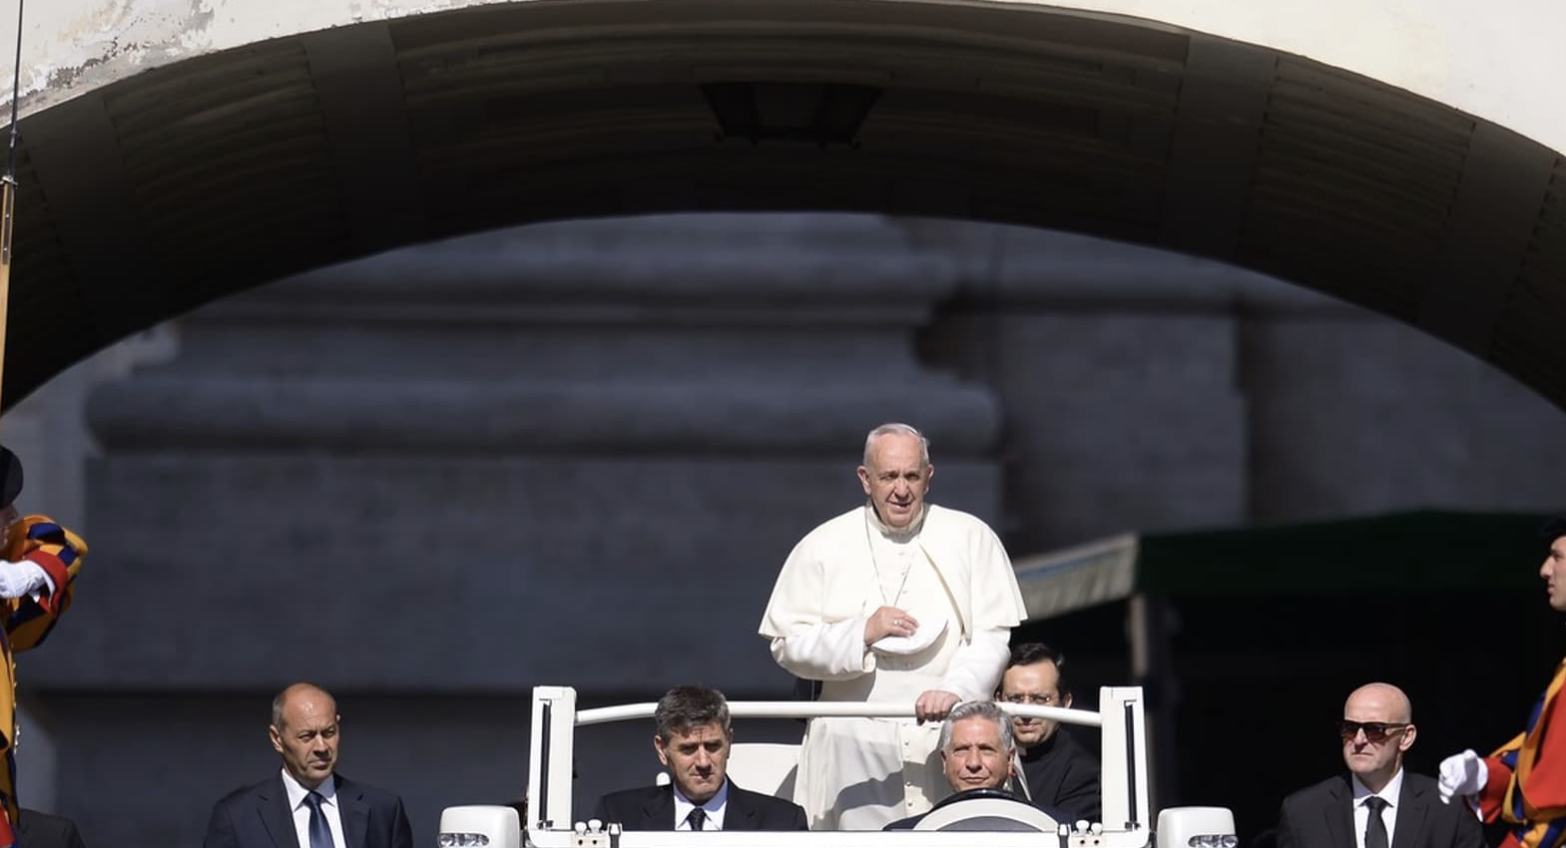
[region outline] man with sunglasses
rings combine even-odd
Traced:
[[[1410,701],[1400,689],[1387,683],[1371,683],[1357,689],[1348,697],[1338,731],[1348,772],[1294,793],[1283,802],[1278,829],[1278,848],[1390,848],[1395,839],[1399,848],[1484,848],[1483,836],[1478,820],[1460,807],[1442,804],[1436,780],[1403,769],[1404,755],[1414,743],[1417,730],[1412,722]]]
[[[1566,662],[1562,663],[1531,712],[1523,732],[1483,759],[1470,749],[1447,758],[1440,765],[1440,789],[1443,801],[1450,803],[1453,797],[1461,797],[1488,823],[1502,822],[1509,829],[1499,848],[1557,848],[1566,844],[1566,734],[1547,735],[1550,726],[1566,722],[1566,700],[1558,696],[1566,682]],[[1538,533],[1549,548],[1538,573],[1545,582],[1548,602],[1552,609],[1566,613],[1566,516],[1549,521]]]

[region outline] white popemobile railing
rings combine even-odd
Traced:
[[[621,721],[651,719],[657,706],[651,702],[577,711],[574,688],[545,686],[534,688],[528,791],[529,822],[520,822],[511,807],[449,807],[442,816],[440,845],[512,848],[525,839],[536,848],[689,848],[693,845],[745,848],[974,848],[974,831],[928,830],[884,832],[847,831],[694,833],[666,831],[622,831],[616,826],[578,821],[571,804],[575,732],[578,727]],[[1143,694],[1139,687],[1102,687],[1099,711],[1000,703],[1006,713],[1102,728],[1101,783],[1103,822],[1084,830],[1063,822],[1050,834],[1031,830],[984,831],[984,848],[1037,848],[1041,846],[1075,846],[1101,848],[1146,848],[1155,844],[1149,805]],[[1157,848],[1232,848],[1236,844],[1232,815],[1225,808],[1180,808],[1164,811],[1158,822],[1160,837]],[[837,717],[912,718],[912,705],[835,702],[732,702],[728,706],[735,719]]]

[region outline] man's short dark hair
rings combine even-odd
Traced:
[[[1566,535],[1566,515],[1562,515],[1551,518],[1539,528],[1538,536],[1544,543],[1547,549],[1556,539]]]
[[[716,722],[725,733],[731,729],[729,709],[724,695],[718,689],[696,686],[679,686],[669,690],[658,702],[655,712],[656,734],[667,744],[676,733],[683,733],[695,728]]]
[[[1057,689],[1062,699],[1071,694],[1064,667],[1065,659],[1064,653],[1042,642],[1021,643],[1013,647],[1006,669],[1049,661],[1053,663],[1057,672]],[[997,693],[1001,691],[998,686]]]

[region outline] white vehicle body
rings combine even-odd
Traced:
[[[929,815],[916,830],[882,831],[740,832],[703,833],[623,830],[615,823],[584,821],[584,813],[572,809],[572,775],[576,728],[609,722],[652,719],[656,704],[642,703],[578,711],[574,688],[543,685],[534,689],[526,823],[512,807],[471,806],[447,808],[441,819],[439,845],[514,848],[526,843],[539,848],[688,848],[721,844],[725,848],[975,848],[975,831],[984,832],[982,848],[1233,848],[1237,844],[1231,811],[1214,807],[1171,808],[1158,815],[1156,835],[1149,809],[1147,753],[1142,690],[1138,687],[1102,687],[1098,711],[1000,703],[1007,713],[1101,728],[1101,790],[1103,823],[1057,822],[1028,805],[984,799],[948,805]],[[736,721],[748,718],[866,717],[912,718],[913,704],[828,702],[730,702],[729,711]],[[776,761],[780,751],[797,756],[797,746],[734,744],[728,770],[749,788],[775,790],[787,784]],[[975,828],[975,822],[1005,820],[1001,829]]]

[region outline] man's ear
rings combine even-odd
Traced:
[[[1417,728],[1411,723],[1405,730],[1399,744],[1399,751],[1405,752],[1411,748],[1415,740],[1417,733]]]
[[[269,725],[268,730],[268,734],[275,751],[281,755],[284,751],[281,739],[281,735],[279,731],[275,726]]]
[[[1069,692],[1063,696],[1060,702],[1063,708],[1071,708],[1073,701],[1073,697]]]
[[[669,763],[665,748],[664,741],[661,736],[655,734],[653,741],[656,753],[660,762],[663,766],[668,767]]]
[[[862,485],[864,492],[868,497],[871,493],[871,484],[868,468],[862,465],[857,468],[857,474]]]

